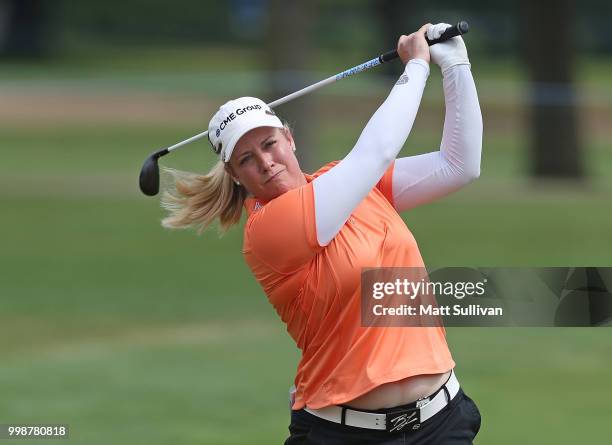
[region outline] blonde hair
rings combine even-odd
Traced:
[[[168,211],[169,215],[162,220],[162,227],[173,229],[197,228],[197,234],[202,234],[217,218],[219,222],[219,230],[221,234],[225,232],[240,221],[245,200],[249,194],[245,188],[236,184],[230,174],[225,170],[225,164],[219,160],[210,171],[204,175],[167,168],[163,170],[173,178],[174,186],[164,191],[161,200],[161,206]],[[282,131],[286,137],[291,133],[291,129],[286,122]]]
[[[248,194],[245,188],[237,185],[226,170],[223,161],[218,161],[214,167],[205,175],[165,168],[164,171],[170,174],[174,181],[174,187],[164,192],[161,201],[162,207],[169,211],[169,215],[162,220],[162,226],[166,228],[177,229],[196,227],[199,235],[205,230],[217,219],[219,220],[219,228],[221,233],[225,232],[232,226],[240,222],[244,202]]]

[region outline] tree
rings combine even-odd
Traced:
[[[22,58],[34,58],[47,55],[52,47],[53,19],[53,12],[58,2],[51,0],[0,0],[0,15],[4,15],[3,20],[6,25],[4,29],[0,29],[0,55],[5,57]]]
[[[521,25],[522,51],[531,79],[531,136],[532,174],[537,177],[580,179],[583,175],[583,167],[580,148],[574,80],[575,48],[575,36],[573,32],[575,13],[572,0],[540,1],[522,0],[519,17]]]
[[[414,11],[410,1],[402,0],[378,0],[376,1],[370,1],[369,5],[373,15],[378,19],[379,26],[382,36],[382,45],[377,48],[378,51],[396,49],[399,36],[410,34],[415,28],[417,20],[414,20],[414,15],[409,13]],[[387,76],[395,79],[399,76],[397,64],[390,63],[381,65],[379,72]]]
[[[296,91],[314,82],[306,73],[313,68],[312,61],[311,30],[315,13],[315,2],[309,2],[298,0],[269,0],[268,5],[268,19],[265,54],[268,69],[270,73],[269,81],[271,101]],[[296,140],[297,154],[303,169],[311,170],[315,167],[313,153],[315,117],[314,108],[314,100],[311,95],[305,95],[296,100],[280,106],[279,115],[293,125],[294,135]]]

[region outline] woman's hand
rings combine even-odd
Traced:
[[[470,65],[465,44],[461,36],[457,36],[446,41],[436,44],[431,47],[431,61],[439,66],[443,74],[455,65]],[[445,30],[451,26],[450,24],[441,23],[430,26],[427,30],[427,37],[431,40],[439,38]]]
[[[432,24],[428,23],[424,25],[417,31],[407,36],[405,35],[400,36],[398,42],[397,51],[399,56],[404,64],[407,64],[410,59],[421,59],[429,63],[430,61],[430,55],[429,46],[425,38],[425,34],[427,30]]]

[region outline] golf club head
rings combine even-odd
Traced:
[[[168,153],[168,149],[163,149],[154,153],[147,158],[142,166],[139,178],[139,185],[142,192],[148,196],[154,196],[158,194],[159,190],[159,171],[158,158]]]

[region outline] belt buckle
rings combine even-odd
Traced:
[[[420,408],[411,408],[409,409],[401,410],[386,414],[386,431],[390,433],[397,432],[407,429],[416,430],[420,428],[421,421],[420,420]]]
[[[422,397],[416,401],[416,408],[420,408],[428,404],[431,400],[431,398],[429,397]]]

